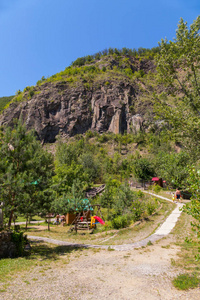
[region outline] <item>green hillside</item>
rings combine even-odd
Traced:
[[[22,91],[19,90],[13,101],[18,102],[30,100],[35,95],[40,94],[45,84],[51,83],[54,84],[58,83],[63,84],[67,84],[71,87],[77,87],[81,85],[88,90],[97,89],[98,87],[98,82],[104,81],[107,87],[112,81],[117,81],[121,80],[127,82],[133,83],[137,85],[139,89],[143,89],[144,85],[155,85],[154,73],[155,71],[155,64],[154,59],[160,48],[156,47],[151,49],[139,48],[138,50],[125,48],[120,50],[111,48],[94,54],[79,58],[73,62],[70,66],[66,67],[66,69],[47,78],[43,77],[39,80],[37,82],[36,86],[28,86]],[[146,86],[145,90],[147,90]]]
[[[12,101],[11,100],[15,97],[14,96],[11,96],[7,97],[0,97],[0,113],[8,103]]]

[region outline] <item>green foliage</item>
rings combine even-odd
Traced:
[[[172,280],[173,284],[177,289],[184,290],[189,290],[187,289],[198,287],[199,283],[200,283],[200,279],[198,278],[196,274],[190,274],[184,273],[186,274],[181,274],[177,276],[177,277]]]
[[[15,125],[14,129],[6,128],[4,133],[2,132],[0,147],[0,201],[4,202],[3,211],[4,209],[5,216],[9,217],[9,221],[8,225],[10,226],[12,220],[13,214],[21,214],[26,216],[33,213],[35,214],[40,211],[47,209],[50,202],[50,196],[48,191],[53,170],[53,160],[52,155],[42,149],[41,143],[37,141],[33,132],[26,132],[25,126],[20,121]]]
[[[188,184],[187,180],[188,176],[188,170],[186,167],[190,162],[191,158],[189,154],[184,151],[182,151],[178,153],[173,152],[169,153],[166,151],[160,151],[156,156],[154,159],[155,171],[158,176],[165,179],[173,188],[179,187],[179,186],[183,187],[187,185]]]
[[[127,215],[122,215],[118,216],[116,218],[112,219],[111,223],[113,228],[116,229],[124,228],[129,226],[131,221],[131,218]]]
[[[24,237],[23,232],[18,232],[14,231],[13,233],[12,231],[12,235],[11,238],[15,245],[17,249],[17,255],[15,256],[23,256],[24,252],[24,248],[27,241],[27,236],[25,236]]]
[[[191,224],[194,229],[197,233],[197,236],[200,237],[200,172],[197,168],[196,170],[194,167],[189,169],[189,173],[188,182],[189,188],[192,195],[191,203],[187,203],[183,208],[183,211],[192,216],[195,220],[196,221],[191,222]]]
[[[85,134],[86,139],[89,139],[95,136],[95,133],[90,130],[88,130]]]
[[[29,97],[32,98],[35,93],[35,91],[31,88],[29,91]]]
[[[113,207],[114,199],[115,201],[115,196],[120,185],[120,182],[117,180],[110,178],[109,178],[106,183],[106,187],[105,190],[102,194],[100,198],[100,202],[103,208],[104,207],[109,209],[109,210]]]
[[[76,211],[74,212],[78,212],[91,208],[87,205],[89,205],[89,201],[86,201],[88,200],[83,198],[85,198],[85,194],[84,192],[85,188],[83,182],[82,182],[78,179],[74,179],[71,187],[69,188],[67,193],[63,193],[61,197],[55,198],[55,199],[52,204],[52,209],[57,213],[61,212],[66,214],[67,212]]]
[[[136,178],[139,179],[144,180],[148,180],[152,178],[153,175],[154,177],[155,171],[151,162],[146,158],[138,158],[140,159],[135,159],[133,162],[133,172]]]
[[[72,66],[83,66],[90,63],[94,60],[99,60],[103,57],[111,55],[116,57],[126,55],[134,57],[138,56],[144,57],[149,59],[153,59],[156,53],[158,53],[160,48],[159,47],[155,47],[151,49],[145,48],[139,48],[138,50],[134,49],[122,48],[123,49],[112,48],[106,49],[93,55],[90,55],[76,59],[73,63],[72,61]]]
[[[159,119],[161,120],[165,120],[171,131],[176,136],[176,140],[180,142],[190,154],[197,158],[200,152],[199,142],[200,136],[200,79],[199,75],[200,61],[200,54],[199,50],[200,46],[200,37],[199,33],[200,27],[200,16],[195,20],[188,29],[187,22],[185,22],[181,18],[176,33],[176,38],[172,41],[162,40],[160,44],[160,51],[157,56],[157,72],[160,83],[165,84],[167,92],[165,98],[158,95],[155,96],[155,110]]]
[[[96,181],[94,180],[97,178],[99,178],[100,174],[100,165],[97,159],[95,159],[93,154],[91,153],[83,153],[80,158],[80,162],[83,167],[85,173],[87,173],[90,182]]]
[[[149,240],[147,244],[147,246],[150,246],[154,244]]]
[[[46,76],[42,76],[41,80],[38,80],[37,82],[38,87],[39,86],[46,80],[45,77]]]
[[[149,199],[146,204],[146,208],[148,215],[152,215],[156,210],[158,205],[157,206],[157,201],[155,199],[151,200],[153,199]]]
[[[123,183],[125,184],[121,184],[116,191],[116,193],[113,207],[114,207],[115,212],[119,215],[123,215],[125,212],[129,211],[129,209],[133,201],[133,200],[137,198],[137,193],[132,191],[127,183]]]
[[[141,217],[144,212],[144,204],[141,200],[138,199],[134,200],[134,201],[131,208],[133,220],[136,221],[138,221]]]
[[[3,111],[3,110],[10,102],[13,98],[15,96],[11,96],[7,97],[0,97],[0,112]]]
[[[140,189],[137,193],[138,198],[142,199],[142,197],[143,199],[145,195]]]
[[[162,187],[157,184],[156,183],[153,187],[152,186],[153,190],[155,193],[159,193],[162,189]]]

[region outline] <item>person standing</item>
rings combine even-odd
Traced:
[[[177,187],[175,195],[178,202],[180,201],[181,203],[181,193],[179,189]]]
[[[60,217],[60,215],[58,213],[56,216],[56,225],[59,225]]]

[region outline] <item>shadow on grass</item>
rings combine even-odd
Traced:
[[[56,246],[48,245],[43,242],[39,241],[31,241],[31,250],[24,255],[26,255],[26,259],[31,260],[37,259],[39,258],[41,260],[55,260],[59,259],[60,256],[74,252],[79,252],[88,247],[80,247],[68,245],[62,245]]]

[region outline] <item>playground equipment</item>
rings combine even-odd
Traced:
[[[101,223],[103,226],[105,223],[100,217],[96,216],[92,216],[91,218],[91,222],[90,226],[91,228],[95,228],[97,223]]]
[[[97,221],[102,224],[105,224],[101,211],[100,205],[98,204],[94,204],[96,205],[90,205],[89,209],[86,210],[78,213],[77,214],[74,220],[71,225],[71,230],[73,231],[74,229],[77,233],[78,230],[88,230],[88,231],[95,228],[96,226]],[[97,215],[99,214],[101,217],[101,218]],[[93,216],[90,215],[93,214]]]

